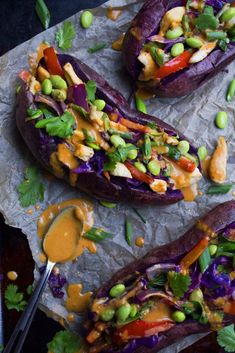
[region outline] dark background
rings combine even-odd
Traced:
[[[0,0],[0,55],[2,55],[11,49],[29,39],[44,30],[34,10],[35,0]],[[5,275],[8,271],[13,269],[17,271],[19,276],[15,283],[19,286],[20,291],[25,292],[28,285],[32,283],[33,279],[33,269],[34,265],[26,238],[17,230],[9,227],[4,224],[3,218],[0,214],[0,273]],[[42,312],[38,310],[27,339],[23,348],[22,353],[47,353],[46,343],[50,341],[56,332],[61,329],[60,325],[52,320],[47,318]],[[84,8],[90,8],[95,7],[103,3],[103,0],[46,0],[46,2],[51,14],[50,26],[54,25]],[[216,345],[216,334],[213,333],[182,352],[183,353],[220,353],[225,352]],[[3,313],[4,331],[1,325],[1,303],[0,306],[0,345],[3,335],[6,341],[7,341],[20,315],[14,310],[9,311],[3,306]],[[0,280],[0,293],[2,288],[2,294],[9,283],[5,276],[2,282]]]

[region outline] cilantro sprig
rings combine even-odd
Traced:
[[[4,296],[5,300],[5,304],[7,308],[7,309],[11,310],[14,309],[18,311],[19,312],[24,310],[27,303],[23,298],[24,297],[23,293],[19,292],[18,291],[18,287],[17,285],[9,284],[5,291]]]
[[[66,330],[57,332],[52,341],[47,344],[48,350],[54,353],[73,353],[78,352],[81,346],[80,338],[76,335],[73,333]]]
[[[168,282],[171,289],[174,295],[178,298],[182,298],[185,293],[188,289],[190,284],[191,284],[191,278],[187,275],[173,271],[169,271],[168,274]]]
[[[234,352],[235,350],[235,335],[234,324],[232,324],[219,330],[217,336],[217,341],[220,346],[223,347],[226,352]]]
[[[90,80],[85,84],[86,94],[87,92],[87,97],[88,101],[92,103],[93,101],[94,103],[96,91],[96,82],[92,80]]]
[[[70,112],[66,111],[60,116],[43,119],[38,121],[35,125],[36,128],[45,128],[47,133],[51,136],[55,136],[63,138],[67,138],[71,136],[73,132],[73,128],[75,121],[73,116]]]
[[[109,160],[104,164],[104,170],[107,171],[113,171],[115,168],[117,162],[121,162],[121,163],[125,162],[128,157],[128,153],[132,150],[133,150],[133,146],[120,146],[122,145],[118,146],[116,150],[110,153],[108,153],[106,154]]]
[[[30,167],[25,170],[25,180],[20,183],[17,188],[17,190],[19,194],[19,200],[22,207],[27,207],[31,205],[35,205],[38,201],[43,201],[44,199],[44,193],[45,189],[43,184],[41,183],[39,175],[39,172],[37,167],[33,166],[34,167]]]
[[[58,47],[64,51],[65,51],[71,48],[72,46],[73,39],[75,38],[76,34],[76,32],[75,27],[72,22],[68,21],[65,21],[61,27],[56,31],[55,35],[55,39],[58,46]]]

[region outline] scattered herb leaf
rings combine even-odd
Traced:
[[[28,287],[26,289],[27,294],[30,295],[33,293],[33,286],[32,285],[28,285]]]
[[[146,221],[142,215],[137,208],[133,208],[134,211],[144,224],[146,224]]]
[[[88,120],[89,116],[89,113],[82,107],[78,105],[72,103],[71,106],[71,107],[82,115],[82,117],[85,117],[83,118]]]
[[[69,21],[65,21],[62,26],[62,27],[59,28],[55,34],[56,44],[57,42],[58,47],[65,51],[71,48],[72,46],[72,42],[76,35],[76,31],[74,26],[72,22]]]
[[[48,350],[54,353],[74,353],[79,351],[81,346],[80,339],[78,336],[73,333],[66,330],[65,331],[61,331],[57,332],[52,341],[47,344]]]
[[[48,118],[47,119],[43,119],[37,122],[35,125],[36,128],[45,128],[47,133],[51,136],[55,136],[63,138],[67,138],[71,136],[72,135],[74,123],[75,123],[73,115],[70,112],[66,111],[61,116]]]
[[[228,46],[226,40],[221,39],[220,41],[219,39],[218,45],[222,51],[226,52],[228,48]]]
[[[27,303],[23,298],[23,293],[18,292],[18,287],[17,285],[9,284],[6,289],[4,295],[6,308],[10,310],[14,309],[18,311],[22,311],[24,310]]]
[[[31,205],[35,205],[38,201],[43,201],[44,199],[44,186],[40,181],[38,168],[34,166],[35,167],[30,167],[25,170],[25,180],[20,183],[17,188],[17,190],[19,193],[19,200],[22,207],[27,207]]]
[[[152,129],[157,129],[156,123],[152,121],[150,121],[147,123],[147,127],[148,126]]]
[[[167,145],[168,149],[168,154],[171,159],[175,160],[179,160],[181,156],[181,152],[175,147],[170,145]]]
[[[128,245],[131,246],[132,236],[133,235],[132,232],[132,223],[127,219],[129,218],[126,218],[125,223],[125,239]]]
[[[35,9],[38,16],[45,30],[46,29],[49,27],[50,19],[50,13],[48,9],[46,4],[45,4],[44,0],[36,0],[36,2]]]
[[[86,89],[87,97],[88,101],[93,102],[94,102],[95,98],[96,88],[96,82],[92,80],[90,80],[86,83],[85,87]]]
[[[167,281],[167,273],[160,273],[159,275],[155,276],[155,278],[149,281],[147,285],[149,287],[147,288],[152,288],[163,287]]]
[[[212,29],[214,30],[218,28],[219,24],[219,20],[213,15],[206,13],[202,14],[201,14],[196,18],[195,23],[196,27],[200,30]]]
[[[235,350],[235,337],[234,324],[232,324],[230,325],[219,330],[218,329],[217,340],[218,344],[222,347],[223,347],[226,352],[234,352]]]
[[[41,116],[43,115],[43,113],[41,109],[34,109],[30,107],[27,110],[28,117],[24,120],[27,121],[28,121],[36,119]]]
[[[110,171],[114,170],[117,162],[119,162],[123,163],[127,159],[129,151],[132,150],[133,150],[133,146],[118,146],[116,150],[110,153],[105,154],[108,156],[109,160],[109,161],[104,164],[104,171]]]
[[[93,47],[88,48],[88,53],[94,53],[103,49],[107,47],[107,44],[105,43],[99,43]]]
[[[99,242],[104,240],[113,236],[111,233],[106,232],[101,228],[94,228],[94,227],[92,228],[84,234],[84,237],[95,242]]]
[[[169,285],[172,290],[173,294],[178,298],[182,298],[184,294],[188,289],[191,282],[191,278],[187,275],[173,271],[169,271],[168,274],[168,279]]]
[[[208,194],[212,195],[217,194],[225,194],[227,193],[232,189],[233,185],[232,183],[227,183],[229,184],[218,184],[212,185],[208,188],[207,193]]]

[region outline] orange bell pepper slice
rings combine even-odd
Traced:
[[[186,254],[180,262],[180,265],[182,269],[187,271],[192,264],[198,259],[208,246],[209,242],[209,237],[204,237],[206,238],[202,238],[199,242],[190,252]]]

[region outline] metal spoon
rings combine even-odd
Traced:
[[[15,346],[14,353],[19,353],[21,350],[30,327],[36,311],[40,298],[45,287],[52,270],[56,263],[51,261],[47,259],[46,267],[44,272],[41,276],[39,281],[31,297],[25,310],[21,316],[13,332],[13,333],[4,350],[3,353],[10,353],[13,347]],[[52,229],[58,225],[61,220],[65,215],[70,213],[76,207],[71,206],[61,210],[61,211],[53,220],[44,238],[44,243],[46,238]],[[79,235],[78,240],[79,242]]]

